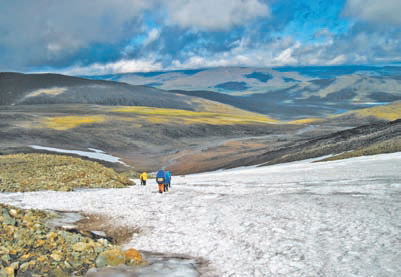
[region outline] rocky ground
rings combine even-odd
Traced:
[[[5,205],[0,204],[1,213],[0,238],[0,276],[83,276],[90,268],[103,267],[108,265],[115,266],[120,264],[135,265],[140,265],[144,262],[140,253],[134,249],[122,250],[117,246],[102,238],[98,239],[91,238],[78,233],[69,232],[64,230],[58,230],[49,228],[46,223],[54,214],[47,212],[36,210],[25,210]]]
[[[86,221],[81,222],[78,229],[49,223],[58,215],[52,212],[19,209],[15,207],[0,204],[0,276],[83,276],[90,268],[103,267],[109,265],[115,266],[120,264],[133,265],[143,264],[142,255],[134,249],[124,251],[118,246],[101,236],[96,236],[92,233],[84,230],[89,227]],[[45,154],[16,154],[0,156],[0,192],[19,192],[49,190],[69,191],[79,188],[120,188],[134,184],[127,177],[119,174],[113,170],[105,167],[98,163],[69,156]]]
[[[0,192],[18,192],[44,190],[58,190],[67,191],[79,188],[112,188],[124,187],[134,184],[128,178],[117,173],[113,169],[107,168],[98,163],[73,157],[61,155],[43,154],[16,154],[14,155],[0,155]]]

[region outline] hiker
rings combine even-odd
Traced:
[[[158,183],[159,193],[163,193],[165,185],[165,171],[162,169],[161,169],[157,172],[156,177],[156,182]]]
[[[141,183],[141,185],[145,186],[146,184],[147,179],[148,177],[146,172],[144,172],[139,176]]]
[[[165,192],[169,190],[171,183],[171,175],[170,171],[165,171],[165,181],[164,190]]]

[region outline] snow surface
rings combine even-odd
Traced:
[[[94,159],[101,160],[114,163],[120,163],[124,165],[126,165],[124,162],[120,161],[120,158],[107,154],[104,151],[92,148],[87,149],[93,152],[75,150],[71,150],[56,148],[39,146],[35,145],[28,145],[32,148],[35,149],[44,150],[61,153],[74,154],[87,157]]]
[[[70,192],[54,192],[50,191],[0,194],[0,202],[13,204],[21,207],[99,213],[109,216],[117,223],[142,229],[124,247],[132,247],[142,250],[169,253],[176,253],[205,259],[211,263],[203,276],[401,276],[401,152],[338,161],[317,163],[303,161],[265,167],[244,168],[183,176],[173,176],[171,192],[161,194],[157,193],[157,184],[150,179],[147,186],[138,186],[122,189],[101,189]]]

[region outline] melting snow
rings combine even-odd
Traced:
[[[116,223],[141,228],[141,232],[137,234],[124,246],[149,251],[181,254],[202,258],[210,262],[210,266],[203,276],[401,276],[401,152],[329,162],[315,163],[303,161],[265,167],[241,168],[236,170],[222,171],[182,176],[173,176],[171,192],[161,194],[157,193],[157,184],[150,179],[147,186],[138,186],[122,189],[106,189],[89,191],[59,192],[44,191],[40,192],[0,194],[0,201],[26,208],[52,209],[68,211],[84,211],[88,213],[100,213],[111,217]]]

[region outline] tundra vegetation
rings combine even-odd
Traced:
[[[391,121],[394,120],[401,118],[401,102],[399,101],[398,101],[393,103],[386,105],[369,108],[357,110],[349,113],[354,113],[360,116],[371,116],[382,119]]]
[[[96,162],[81,159],[69,156],[48,154],[15,154],[11,155],[0,155],[0,192],[18,192],[44,190],[52,190],[69,191],[75,188],[121,188],[132,184],[128,177],[116,173],[113,169],[107,168]]]
[[[321,161],[331,161],[335,160],[346,159],[356,157],[372,155],[387,153],[401,152],[401,139],[400,137],[396,137],[388,140],[376,143],[373,144],[366,147],[362,147],[362,148],[347,152],[336,155],[320,160]]]

